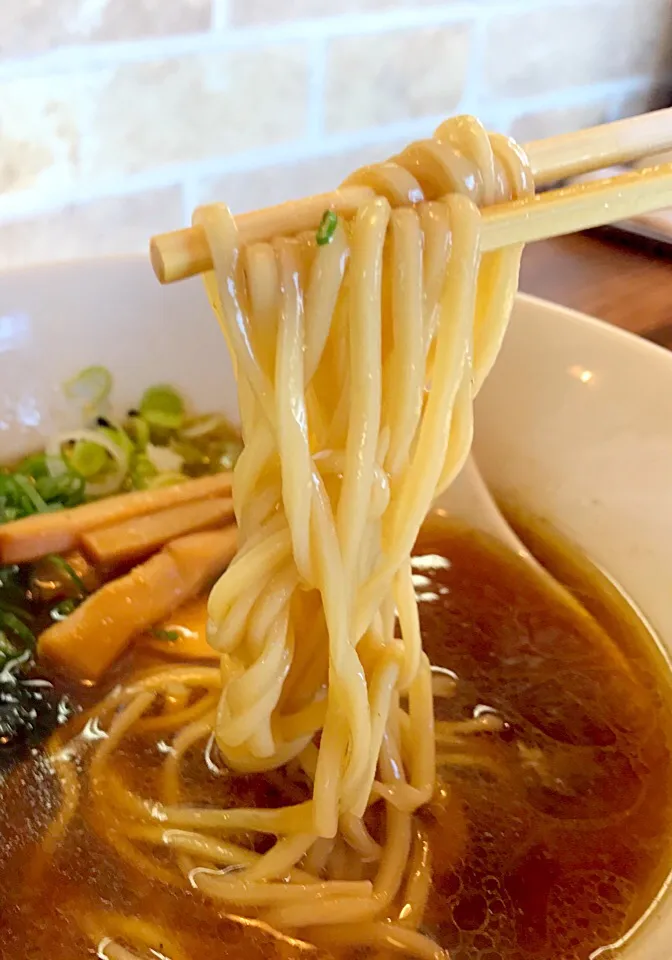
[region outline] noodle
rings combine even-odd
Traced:
[[[421,828],[417,828],[414,836],[412,857],[409,864],[408,875],[408,880],[405,892],[405,902],[400,911],[399,920],[403,925],[415,928],[421,923],[429,895],[431,880],[431,856],[429,842],[427,837]]]
[[[101,708],[114,714],[106,741],[96,746],[89,773],[90,791],[99,797],[101,816],[115,816],[114,834],[125,834],[131,849],[119,854],[136,858],[132,836],[173,855],[184,879],[209,897],[249,910],[260,922],[334,943],[386,945],[427,960],[445,956],[431,939],[418,932],[432,879],[428,843],[413,814],[431,798],[436,775],[432,669],[423,651],[409,555],[431,503],[459,472],[469,451],[473,429],[473,401],[499,350],[516,290],[521,247],[480,255],[480,206],[527,195],[534,190],[527,161],[516,145],[465,116],[442,124],[432,139],[412,145],[391,161],[358,171],[345,183],[372,186],[376,194],[349,223],[338,220],[329,242],[320,244],[313,234],[242,247],[232,215],[222,204],[200,209],[194,217],[207,236],[214,267],[205,284],[234,358],[245,447],[234,471],[233,498],[240,534],[238,555],[210,593],[209,642],[221,656],[220,667],[172,667],[135,680]],[[309,781],[312,797],[278,809],[202,808],[180,804],[180,766],[187,752],[212,732],[225,765],[240,774],[286,768]],[[163,773],[164,802],[141,798],[128,789],[110,761],[122,737],[177,730]],[[492,721],[441,726],[442,762],[488,766],[488,759],[470,758],[463,734],[493,728]],[[371,835],[363,818],[375,803],[383,810],[381,837]],[[275,835],[275,843],[263,856],[253,850],[248,834]],[[437,694],[451,696],[452,679],[434,677]]]

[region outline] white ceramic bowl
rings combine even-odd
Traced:
[[[667,651],[672,653],[672,354],[591,319],[531,298],[520,296],[502,354],[478,401],[476,457],[492,489],[547,518],[612,575],[651,621]],[[46,266],[0,274],[0,461],[34,449],[54,430],[75,424],[62,396],[61,383],[87,365],[102,363],[115,375],[115,397],[121,410],[127,408],[150,382],[169,382],[183,389],[200,409],[219,409],[235,417],[235,395],[228,355],[198,280],[161,289],[144,259],[114,259]],[[625,960],[669,960],[672,937],[672,894],[664,894],[617,954]]]

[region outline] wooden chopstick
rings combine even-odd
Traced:
[[[591,182],[581,183],[536,195],[532,198],[489,207],[483,211],[482,249],[487,252],[512,243],[525,243],[568,234],[623,220],[672,205],[672,162],[655,167],[646,168]]]
[[[619,164],[627,164],[637,159],[672,149],[672,107],[598,126],[541,140],[529,142],[524,148],[530,161],[537,187],[581,174]]]
[[[669,203],[668,178],[672,176],[672,165],[664,165],[609,179],[548,192],[528,200],[497,205],[484,211],[484,249],[492,250],[509,243],[526,242],[586,229],[661,208]],[[627,161],[672,146],[672,107],[657,112],[567,135],[528,144],[526,148],[537,183],[549,182],[567,175],[600,168],[610,163]],[[351,216],[374,192],[367,187],[344,187],[334,191],[241,215],[236,220],[244,243],[257,242],[279,234],[289,235],[316,227],[325,209],[332,209],[343,216]],[[212,269],[212,263],[206,236],[199,226],[155,236],[150,243],[150,257],[155,274],[161,283],[170,283]]]
[[[646,213],[672,204],[672,163],[657,167],[641,169],[602,180],[578,184],[537,195],[529,199],[495,205],[483,210],[482,250],[489,251],[514,243],[530,242],[580,231]],[[201,227],[194,227],[154,237],[151,244],[151,259],[154,270],[161,283],[170,283],[213,268],[206,236]],[[312,197],[310,204],[299,201],[282,206],[292,207],[290,230],[284,222],[282,230],[261,230],[263,211],[241,216],[245,241],[266,239],[278,232],[290,234],[315,227],[326,206],[324,199]],[[332,208],[344,214],[346,209],[352,213],[372,192],[365,188],[344,188]],[[281,207],[271,208],[273,221],[279,219]],[[255,217],[250,232],[245,229],[246,217]],[[358,202],[353,205],[355,198],[345,191],[360,191]],[[329,199],[335,195],[321,195]]]
[[[368,187],[355,186],[340,188],[332,192],[319,194],[297,201],[290,201],[268,208],[239,215],[236,222],[242,242],[246,244],[263,241],[277,234],[291,235],[316,227],[325,210],[329,209],[346,218],[354,215],[359,207],[374,195],[374,191]],[[155,274],[162,284],[174,282],[212,269],[211,255],[204,231],[199,227],[190,227],[155,236],[150,242],[150,258]]]

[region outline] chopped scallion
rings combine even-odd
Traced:
[[[144,451],[150,441],[150,427],[147,421],[139,415],[129,416],[124,425],[125,431],[131,441],[138,450]]]
[[[139,453],[131,459],[130,473],[130,477],[133,489],[147,489],[148,481],[155,478],[158,472],[156,467],[144,453]]]
[[[179,639],[179,635],[178,631],[159,628],[154,628],[150,631],[154,637],[161,640],[169,642],[175,642]]]
[[[28,456],[15,468],[15,472],[32,478],[36,480],[49,475],[49,468],[46,454],[42,453]]]
[[[113,380],[110,371],[102,366],[95,365],[86,368],[73,378],[65,383],[63,388],[66,396],[70,399],[84,402],[86,408],[93,411],[107,399],[112,389]]]
[[[51,608],[50,613],[51,619],[57,622],[64,620],[76,609],[77,604],[75,600],[70,598],[61,601]]]
[[[32,631],[20,618],[10,611],[5,609],[0,608],[0,629],[5,633],[9,632],[14,635],[24,643],[28,648],[32,649],[37,641]]]
[[[124,429],[117,427],[111,426],[109,427],[101,427],[97,432],[119,447],[126,456],[130,456],[134,450],[134,445],[132,440]]]
[[[7,660],[16,657],[20,651],[9,639],[3,631],[0,631],[0,664],[3,664]]]
[[[165,430],[178,430],[183,422],[185,414],[184,402],[181,396],[173,387],[166,385],[157,385],[147,389],[142,397],[139,408],[142,416],[150,426]]]
[[[0,609],[6,612],[10,612],[21,619],[28,622],[32,620],[31,614],[26,610],[15,604],[4,599],[0,599]]]
[[[69,463],[76,472],[86,479],[93,477],[104,469],[109,459],[107,452],[101,445],[89,441],[81,440],[76,442],[69,455]]]
[[[71,564],[66,561],[63,557],[57,554],[50,554],[47,558],[52,564],[66,574],[78,591],[81,597],[86,597],[88,593],[86,586],[80,576],[74,569]]]
[[[330,243],[336,230],[338,219],[336,213],[332,210],[326,210],[320,222],[316,235],[316,241],[318,245],[322,246]]]
[[[78,505],[84,501],[85,485],[84,478],[71,470],[67,470],[63,473],[55,476],[47,475],[36,480],[36,490],[49,505],[51,509],[58,506],[65,507],[72,507]]]
[[[42,497],[34,485],[24,475],[16,473],[13,478],[15,483],[19,488],[25,497],[30,501],[34,508],[34,512],[46,512],[49,508],[48,504]]]

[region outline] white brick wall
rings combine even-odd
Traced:
[[[513,133],[523,141],[612,119],[656,105],[665,97],[672,73],[670,0],[469,0],[438,3],[424,0],[0,0],[0,224],[0,266],[48,258],[144,249],[148,233],[189,219],[194,204],[218,197],[240,210],[331,187],[353,167],[390,154],[402,143],[429,134],[440,119],[454,112],[476,112],[491,128]]]

